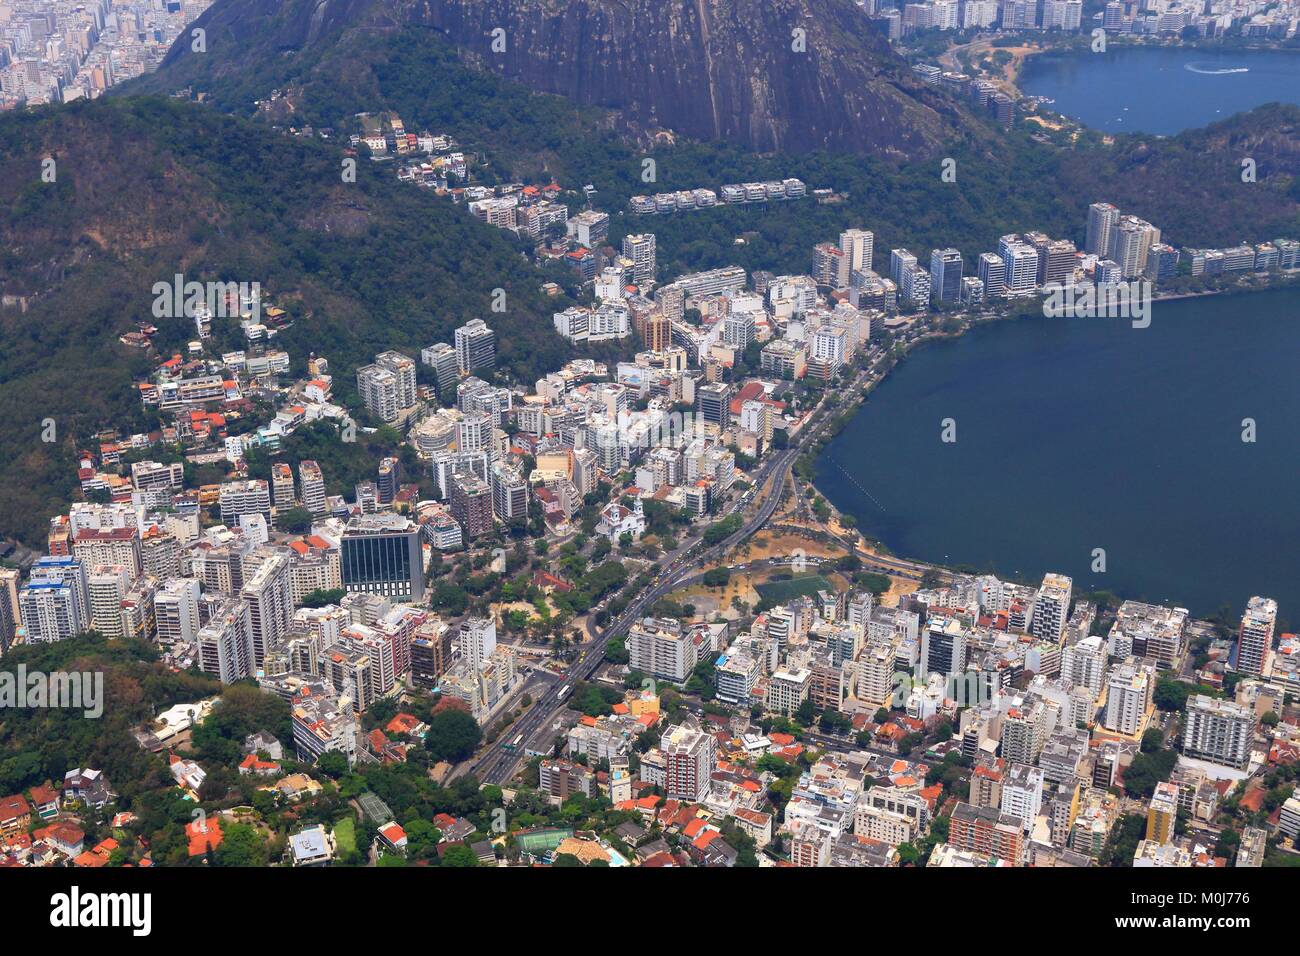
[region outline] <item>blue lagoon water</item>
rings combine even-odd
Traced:
[[[1028,58],[1017,83],[1026,94],[1049,96],[1056,101],[1051,108],[1096,129],[1111,133],[1138,132],[1172,135],[1189,128],[1201,127],[1269,102],[1300,103],[1300,52],[1253,50],[1230,52],[1184,48],[1111,47],[1107,53],[1048,54]]]
[[[1048,569],[1072,575],[1078,590],[1107,589],[1126,597],[1173,603],[1203,615],[1227,603],[1237,612],[1252,593],[1275,597],[1283,619],[1300,623],[1300,289],[1154,303],[1150,328],[1136,329],[1123,320],[1027,318],[985,325],[956,340],[927,344],[902,361],[818,460],[818,486],[828,499],[899,555],[1037,578]],[[941,421],[956,420],[956,443],[941,442]],[[1105,549],[1106,573],[1090,572],[1095,548]],[[1257,441],[1242,442],[1245,418],[1255,419]]]

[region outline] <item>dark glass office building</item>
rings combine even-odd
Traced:
[[[399,600],[422,601],[425,589],[423,559],[418,526],[404,517],[388,514],[373,514],[354,517],[349,523],[341,543],[342,580],[346,590],[368,592]]]

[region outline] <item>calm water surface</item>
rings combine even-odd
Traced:
[[[1123,596],[1177,604],[1203,615],[1226,603],[1238,611],[1252,593],[1275,597],[1283,620],[1300,622],[1300,289],[1153,304],[1152,326],[1139,330],[1122,320],[1029,318],[990,324],[953,341],[928,344],[906,358],[820,456],[817,486],[837,507],[856,516],[862,529],[901,555],[1037,577],[1049,569],[1070,574],[1078,590],[1109,589]],[[1105,549],[1107,573],[1091,573],[1092,551]],[[956,420],[956,443],[940,441],[944,418]],[[1257,441],[1242,442],[1243,419],[1254,419]]]
[[[1052,109],[1105,132],[1142,132],[1171,135],[1188,128],[1201,127],[1269,102],[1300,103],[1300,52],[1256,51],[1225,52],[1179,48],[1111,48],[1108,52],[1035,56],[1028,60],[1018,81],[1023,93],[1053,97]]]

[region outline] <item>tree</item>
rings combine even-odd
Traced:
[[[1234,830],[1226,827],[1220,832],[1215,849],[1215,855],[1225,857],[1230,859],[1236,851],[1240,843],[1240,835]]]
[[[255,867],[264,866],[267,861],[267,848],[264,840],[255,828],[246,824],[231,824],[224,830],[222,842],[216,849],[213,860],[218,866],[241,867]]]
[[[1171,750],[1159,750],[1148,752],[1144,750],[1135,755],[1133,761],[1124,773],[1123,780],[1125,792],[1131,797],[1142,799],[1149,799],[1153,793],[1157,783],[1168,779],[1177,761],[1177,754]]]
[[[346,775],[349,769],[346,757],[343,753],[331,750],[324,753],[318,758],[317,765],[318,769],[327,776],[337,780]]]
[[[474,867],[478,865],[478,860],[476,855],[470,847],[464,844],[453,844],[447,848],[442,857],[442,865],[450,867]]]
[[[703,582],[706,587],[725,587],[728,583],[730,579],[730,569],[725,567],[721,567],[707,570],[703,576]]]
[[[277,516],[277,522],[282,530],[295,534],[305,534],[311,531],[313,519],[311,512],[300,506],[295,506]]]
[[[471,715],[458,709],[447,709],[431,717],[425,740],[426,748],[434,759],[458,762],[471,756],[482,738],[481,728]]]
[[[828,709],[823,711],[819,719],[819,723],[823,731],[831,733],[845,733],[852,729],[852,722],[847,716],[833,709]]]
[[[307,593],[303,598],[301,607],[317,608],[332,604],[339,604],[347,594],[346,589],[340,588],[338,589],[317,589]]]

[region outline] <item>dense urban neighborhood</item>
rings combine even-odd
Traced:
[[[553,313],[555,331],[575,346],[627,342],[626,359],[575,358],[529,385],[499,378],[491,311],[413,355],[389,349],[338,383],[327,355],[291,356],[277,346],[291,315],[256,284],[159,282],[152,317],[122,341],[153,356],[158,321],[191,323],[193,339],[137,385],[153,431],[101,434],[77,464],[82,499],[51,521],[44,555],[0,572],[4,656],[28,676],[9,689],[106,719],[110,734],[53,738],[0,764],[3,859],[8,865],[357,864],[692,866],[1256,866],[1289,860],[1300,829],[1300,796],[1291,796],[1300,748],[1298,637],[1279,631],[1277,602],[1256,596],[1236,619],[1194,620],[1186,610],[1075,592],[1069,577],[1048,573],[1039,586],[896,559],[864,539],[809,483],[811,455],[908,349],[1005,313],[1008,303],[1116,299],[1139,329],[1161,283],[1213,274],[1282,281],[1300,266],[1300,243],[1286,239],[1227,250],[1175,250],[1153,225],[1103,202],[1090,207],[1083,247],[1039,233],[1003,236],[969,276],[957,249],[934,249],[925,268],[903,248],[877,274],[873,233],[857,228],[813,247],[808,275],[773,275],[729,267],[659,280],[652,231],[608,245],[609,215],[588,202],[570,218],[561,186],[457,187],[472,171],[448,137],[409,135],[387,114],[364,146],[373,155],[414,146],[404,174],[576,270],[580,302]],[[804,198],[803,182],[722,186],[723,202]],[[680,210],[716,194],[704,189],[651,200]],[[51,729],[36,719],[10,733]]]
[[[573,0],[537,16],[536,1],[320,4],[255,0],[0,0],[0,172],[18,155],[27,176],[0,225],[0,748],[0,866],[96,881],[86,870],[262,868],[313,893],[305,867],[377,882],[382,868],[993,868],[1244,870],[1300,866],[1300,613],[1269,579],[1218,607],[1194,586],[1152,592],[1108,572],[1106,548],[1091,551],[1089,578],[1065,545],[1022,564],[906,547],[831,492],[830,475],[885,511],[872,461],[901,455],[890,435],[854,459],[827,449],[918,361],[1006,327],[1103,328],[1130,343],[1183,303],[1239,303],[1300,293],[1296,108],[1272,103],[1196,138],[1104,136],[1016,88],[1026,58],[1117,47],[1293,50],[1300,0],[771,0],[776,26],[744,23],[746,0],[682,4]],[[675,38],[725,25],[682,63],[607,54],[649,19]],[[788,105],[779,64],[743,31],[777,34],[779,53],[831,35]],[[1207,154],[1240,194],[1209,205],[1187,172]],[[1021,506],[999,487],[961,520],[983,531]],[[1027,428],[994,443],[1009,473],[1042,437]],[[710,80],[695,103],[665,93],[698,58]],[[127,129],[101,169],[82,150],[112,123]],[[479,15],[538,19],[537,31],[480,29]],[[1077,439],[1077,457],[1106,456],[1104,421]],[[613,89],[630,62],[646,72],[634,97]],[[956,444],[956,418],[933,421],[934,443]],[[479,33],[510,55],[480,65]],[[1025,536],[1055,544],[1061,529],[1027,523]],[[236,34],[255,51],[253,69],[227,43]],[[581,71],[549,82],[589,42]],[[726,55],[755,65],[728,84]],[[1102,499],[1067,504],[1091,518]],[[1134,893],[1130,909],[1166,905]]]

